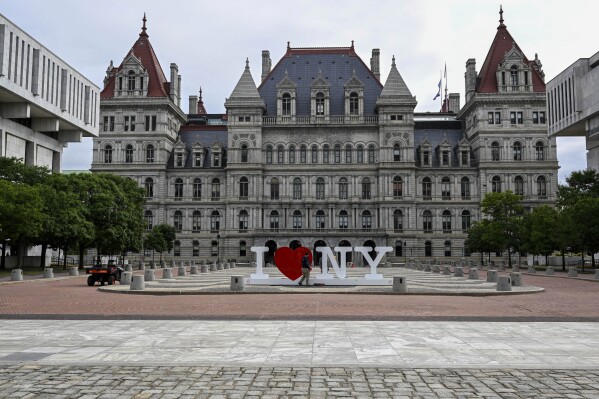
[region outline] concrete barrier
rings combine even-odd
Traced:
[[[449,265],[445,265],[443,266],[443,270],[442,274],[448,276],[446,275],[451,275],[451,270]]]
[[[594,278],[598,280],[599,280],[599,269],[595,270]]]
[[[440,269],[438,265],[433,265],[431,268],[433,273],[440,273]]]
[[[145,270],[145,262],[140,262],[139,265],[138,270]]]
[[[512,270],[514,272],[519,272],[520,270],[520,266],[516,264],[517,265],[513,265]]]
[[[479,278],[479,274],[478,269],[474,268],[470,268],[469,271],[469,277],[467,277],[471,280],[478,280]]]
[[[545,274],[548,275],[555,275],[555,272],[553,267],[549,266],[548,266],[545,271]]]
[[[163,271],[162,279],[172,279],[173,277],[172,272],[172,268],[165,268]]]
[[[208,265],[204,264],[202,264],[201,267],[201,273],[208,273]]]
[[[43,278],[53,278],[54,276],[53,272],[53,268],[44,268],[43,274]]]
[[[164,261],[160,262],[160,268],[164,269],[165,268],[167,267],[166,262],[167,261]]]
[[[219,263],[217,266],[217,270],[223,270],[224,266],[223,267],[223,263]]]
[[[408,291],[407,288],[407,281],[406,277],[402,276],[393,276],[393,287],[392,289],[394,293],[405,293]]]
[[[492,270],[488,270],[490,271],[487,271],[487,277],[486,281],[489,282],[497,282],[498,276],[498,275],[497,271]]]
[[[505,266],[503,263],[499,265],[498,268],[499,271],[505,271]]]
[[[132,275],[132,280],[130,286],[130,290],[144,290],[145,288],[145,283],[144,276],[140,275],[134,275],[133,277]],[[151,271],[153,276],[153,271],[152,269],[149,269],[145,271],[147,272]]]
[[[11,274],[11,281],[23,281],[23,276],[22,269],[12,269]]]
[[[223,266],[224,269],[228,269],[230,268],[230,264],[227,262],[228,263],[224,263]]]
[[[458,266],[455,266],[454,269],[453,277],[462,277],[464,276],[462,268]]]
[[[128,265],[125,265],[124,271],[128,272],[132,272],[132,265],[130,264],[126,264]]]
[[[577,277],[578,273],[577,274],[577,269],[574,267],[569,267],[567,276],[570,277]]]
[[[242,291],[244,288],[244,277],[240,275],[234,275],[236,276],[231,276],[230,285],[231,292],[232,291]]]
[[[531,265],[532,266],[528,266],[527,272],[532,274],[536,273],[536,269],[535,267]]]
[[[69,276],[79,276],[79,272],[78,267],[69,267]]]
[[[178,269],[178,275],[179,277],[183,277],[187,275],[187,271],[185,266],[183,265],[181,265]]]
[[[155,279],[155,270],[153,269],[146,269],[144,273],[144,281],[154,281]]]
[[[130,271],[127,271],[122,273],[120,283],[122,285],[130,285],[132,280],[132,275],[134,274]]]
[[[210,264],[210,269],[208,270],[212,271],[216,271],[217,269],[217,265],[215,263],[211,263],[213,264]]]
[[[190,269],[190,273],[191,275],[195,275],[198,274],[198,266],[194,264],[193,264]]]
[[[523,275],[519,272],[511,272],[510,275],[512,283],[512,286],[518,286],[518,287],[523,285],[522,276]]]
[[[230,266],[232,269],[236,268],[236,262],[231,262]]]
[[[185,262],[184,261],[180,261],[179,263],[179,267],[185,267]]]
[[[512,289],[511,278],[508,276],[498,276],[497,279],[497,291],[511,291]]]

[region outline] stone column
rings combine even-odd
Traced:
[[[130,290],[143,290],[145,289],[145,285],[144,276],[138,275],[134,275],[136,276],[132,276],[132,280],[130,286]],[[153,271],[154,270],[150,269],[145,272],[151,271],[153,276]]]

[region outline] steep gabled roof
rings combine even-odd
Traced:
[[[529,61],[524,54],[507,29],[503,19],[503,12],[500,7],[500,23],[497,28],[497,32],[478,76],[478,82],[476,92],[483,93],[497,93],[498,89],[497,78],[496,74],[498,66],[502,63],[506,54],[511,51],[513,47],[519,51],[523,56],[523,62],[530,67],[532,78],[533,92],[545,92],[545,84],[537,69],[534,61]]]
[[[125,60],[132,54],[139,60],[148,73],[147,94],[148,97],[168,97],[170,90],[170,84],[167,80],[149,40],[149,37],[146,31],[146,18],[144,13],[142,30],[137,40],[124,58],[119,67],[113,70],[113,72],[121,71]],[[106,83],[104,88],[101,93],[101,98],[110,98],[114,97],[115,84],[116,76],[113,74]]]
[[[225,103],[225,107],[232,106],[255,106],[264,107],[264,102],[260,96],[254,80],[251,74],[248,59],[246,59],[246,65],[243,73],[230,96]]]
[[[406,96],[413,97],[410,91],[398,70],[395,61],[395,57],[393,56],[391,69],[382,91],[379,98],[391,97]]]

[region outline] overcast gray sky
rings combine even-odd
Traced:
[[[380,48],[382,81],[386,80],[393,54],[400,72],[418,103],[416,112],[439,111],[439,101],[433,101],[442,68],[447,64],[449,92],[460,92],[463,105],[465,61],[475,57],[479,71],[493,39],[498,23],[499,2],[487,0],[382,0],[376,1],[352,0],[240,1],[231,0],[209,1],[119,0],[88,1],[74,0],[20,0],[3,2],[0,12],[101,87],[106,69],[111,59],[118,66],[140,33],[142,13],[147,13],[150,40],[164,70],[168,71],[170,62],[177,62],[182,78],[182,109],[188,111],[187,99],[202,87],[205,106],[209,113],[225,112],[224,103],[240,77],[248,56],[254,80],[261,78],[261,50],[269,49],[274,64],[284,54],[288,40],[295,47],[349,46],[354,39],[357,52],[368,66],[372,48]],[[507,28],[530,60],[538,53],[548,81],[580,57],[589,57],[598,51],[596,27],[599,4],[596,0],[501,0]],[[559,176],[562,181],[571,171],[586,168],[584,138],[559,138],[558,142]],[[79,144],[71,143],[64,153],[62,169],[89,169],[91,161],[91,138]]]

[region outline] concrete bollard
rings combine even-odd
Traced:
[[[535,267],[531,265],[531,267],[530,265],[527,269],[527,272],[532,274],[535,273],[536,273],[536,269]]]
[[[191,260],[190,265],[193,266],[197,266],[196,263],[196,261],[195,260]]]
[[[179,263],[179,267],[185,267],[185,262],[184,261],[180,261]]]
[[[521,286],[523,285],[522,278],[522,274],[519,272],[511,272],[510,275],[513,287],[514,286]]]
[[[145,270],[145,262],[140,262],[139,265],[138,270]]]
[[[231,262],[231,263],[230,267],[234,269],[235,267],[236,269],[236,262]]]
[[[43,278],[53,278],[54,276],[53,272],[53,268],[45,268],[43,272]]]
[[[479,278],[479,273],[477,268],[470,268],[469,271],[469,279],[472,280],[478,280]]]
[[[454,269],[453,277],[463,277],[463,271],[461,267],[457,266],[455,266]]]
[[[78,276],[79,274],[78,268],[76,267],[70,267],[69,270],[69,276]]]
[[[178,268],[178,275],[179,277],[183,277],[187,275],[186,267],[182,265]]]
[[[153,262],[150,266],[150,269],[155,270],[157,269],[158,265],[154,263]],[[163,268],[165,268],[161,266],[163,266],[161,263],[160,267]]]
[[[496,290],[499,291],[511,291],[512,289],[511,278],[508,276],[498,276],[497,279],[497,285]]]
[[[598,280],[599,280],[599,269],[597,270],[595,270],[594,278]]]
[[[406,277],[400,276],[393,276],[393,287],[392,289],[394,293],[406,293],[407,291],[407,281]]]
[[[549,266],[547,268],[546,266],[545,274],[548,275],[555,275],[555,271],[554,271],[553,267]]]
[[[124,285],[128,285],[131,284],[132,278],[133,273],[130,271],[125,271],[127,272],[123,272],[121,276],[120,284]]]
[[[197,275],[198,273],[198,266],[194,264],[190,268],[190,274],[193,275]]]
[[[224,269],[228,269],[230,268],[230,264],[228,263],[224,263],[223,267]]]
[[[128,265],[125,265],[124,271],[128,272],[132,272],[132,265],[130,264],[126,264]]]
[[[244,288],[244,277],[240,275],[234,275],[236,276],[231,276],[230,285],[231,292],[232,291],[242,291]]]
[[[433,265],[431,268],[433,273],[440,273],[440,269],[438,265]]]
[[[155,279],[155,270],[153,269],[146,269],[144,273],[144,281],[154,281]]]
[[[172,268],[165,268],[163,271],[162,279],[172,279],[173,277],[172,272]]]
[[[208,273],[208,265],[204,264],[202,265],[201,266],[201,273]]]
[[[209,270],[212,271],[216,271],[217,269],[217,265],[215,263],[211,263],[213,264],[210,264],[210,266]]]
[[[132,278],[130,286],[130,290],[144,290],[145,288],[145,283],[144,276],[140,275],[133,275]],[[147,272],[152,272],[152,278],[153,276],[153,269],[149,269],[145,271]]]
[[[23,281],[23,276],[22,269],[12,269],[11,274],[11,281]]]
[[[451,275],[451,270],[449,265],[444,265],[443,268],[443,273],[441,274],[448,276],[446,275]]]
[[[512,270],[514,272],[519,272],[520,270],[520,266],[518,264],[514,264],[516,265],[513,265]]]
[[[224,266],[223,268],[223,263],[219,263],[217,266],[217,270],[223,270]]]
[[[171,268],[176,268],[177,266],[176,267],[176,262],[175,260],[171,260],[171,267],[169,268],[173,269]]]
[[[505,271],[505,266],[503,263],[499,265],[498,268],[499,271]]]
[[[497,282],[498,276],[497,271],[492,270],[488,270],[490,271],[487,271],[487,277],[486,281],[489,282]]]
[[[577,269],[574,267],[569,267],[567,276],[570,277],[577,277]]]

